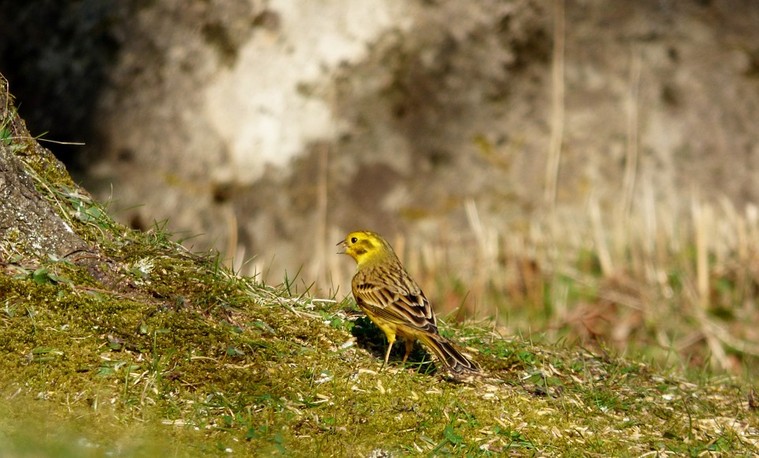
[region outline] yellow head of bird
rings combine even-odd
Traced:
[[[340,241],[337,245],[342,247],[342,251],[337,252],[340,254],[346,254],[351,256],[360,266],[372,260],[389,254],[394,256],[394,252],[388,243],[380,235],[370,231],[366,231],[362,230],[349,233],[344,240]]]

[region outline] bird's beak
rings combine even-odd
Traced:
[[[346,251],[345,251],[347,247],[345,240],[342,240],[336,244],[336,246],[340,246],[340,250],[336,253],[339,254],[346,254]]]

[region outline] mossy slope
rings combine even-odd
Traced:
[[[397,354],[389,368],[379,372],[382,337],[365,318],[358,318],[351,300],[336,301],[294,295],[290,283],[274,287],[239,277],[220,265],[216,257],[188,253],[158,228],[145,233],[131,231],[111,221],[101,206],[71,182],[51,155],[31,140],[13,110],[4,110],[2,148],[22,164],[43,197],[86,246],[64,254],[30,255],[22,236],[0,243],[0,456],[141,456],[210,454],[314,456],[438,455],[638,456],[650,453],[749,455],[758,453],[759,417],[746,398],[750,389],[729,379],[684,377],[636,362],[575,349],[538,347],[519,339],[505,339],[487,326],[474,325],[454,331],[443,325],[443,332],[468,347],[487,371],[487,375],[470,383],[454,383],[437,374],[422,350],[416,351],[408,368],[399,367]]]

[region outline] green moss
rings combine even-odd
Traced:
[[[290,297],[285,291],[232,275],[210,258],[188,255],[160,237],[131,234],[129,242],[104,247],[105,267],[55,260],[9,275],[0,275],[1,316],[0,345],[7,356],[0,361],[0,377],[9,410],[32,405],[64,421],[60,431],[39,444],[7,422],[2,428],[9,440],[8,454],[26,450],[82,455],[82,443],[95,443],[93,456],[117,446],[136,453],[223,454],[228,449],[243,455],[263,454],[364,456],[378,449],[396,454],[477,455],[609,455],[627,449],[633,456],[658,449],[680,454],[696,454],[706,451],[733,454],[757,452],[748,432],[759,425],[755,414],[741,408],[741,389],[703,379],[697,383],[673,375],[660,374],[644,364],[565,349],[540,347],[518,340],[505,340],[478,326],[442,331],[473,350],[489,376],[472,384],[451,383],[424,369],[428,356],[419,348],[407,370],[398,366],[399,353],[384,372],[378,372],[384,342],[368,320],[351,318],[344,310],[352,304]],[[146,431],[145,440],[125,439],[123,431]]]
[[[538,346],[520,339],[504,339],[485,324],[452,329],[441,322],[441,332],[469,349],[487,372],[485,376],[470,383],[453,383],[436,372],[425,350],[417,347],[406,367],[400,367],[400,353],[393,353],[390,366],[379,372],[385,346],[384,337],[366,318],[356,318],[353,303],[291,295],[290,281],[276,288],[237,276],[219,265],[218,257],[189,254],[158,227],[145,233],[133,232],[112,222],[99,205],[71,188],[70,181],[44,159],[29,162],[40,190],[90,248],[64,257],[0,267],[0,455],[102,456],[106,454],[191,456],[212,455],[365,456],[382,450],[396,456],[425,455],[610,456],[622,452],[635,457],[648,453],[756,455],[758,415],[744,406],[746,388],[730,380],[671,373],[637,362],[560,346]],[[585,296],[596,292],[576,290],[570,293]]]

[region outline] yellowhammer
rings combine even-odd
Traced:
[[[480,372],[479,366],[463,354],[448,340],[438,334],[436,318],[428,300],[420,288],[405,270],[389,243],[378,234],[368,231],[356,231],[349,234],[339,244],[345,249],[339,254],[349,254],[357,263],[357,272],[352,281],[352,292],[358,305],[367,315],[387,336],[388,346],[382,368],[387,364],[391,350],[397,336],[405,340],[406,350],[403,362],[405,363],[417,339],[430,349],[450,371],[457,373]]]

